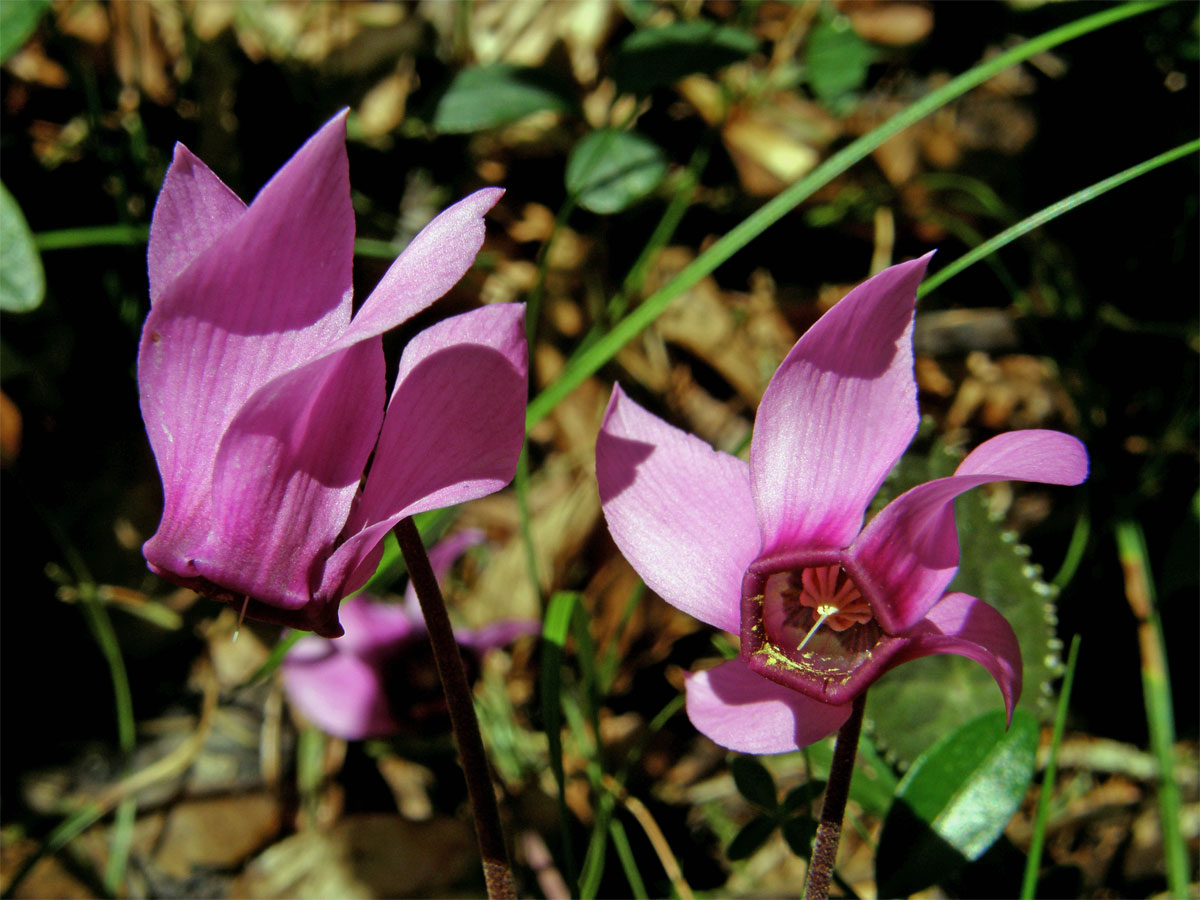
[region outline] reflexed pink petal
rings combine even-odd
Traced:
[[[244,402],[268,381],[316,356],[341,333],[349,319],[353,230],[344,142],[344,116],[339,116],[321,129],[273,178],[244,213],[211,245],[166,285],[145,322],[139,353],[138,377],[143,417],[164,485],[164,517],[158,533],[146,546],[147,561],[167,570],[200,549],[213,516],[209,498],[213,464],[221,437]]]
[[[837,731],[850,715],[851,704],[836,706],[822,703],[753,673],[740,658],[686,677],[686,707],[689,718],[697,729],[719,745],[740,753],[765,754],[789,752],[809,745]]]
[[[850,292],[803,335],[776,372],[765,393],[756,418],[750,466],[764,553],[804,549],[840,549],[849,544],[859,530],[867,505],[916,432],[918,421],[911,334],[916,291],[931,254],[886,269]]]
[[[222,439],[214,472],[211,533],[204,547],[196,552],[195,569],[211,581],[282,608],[297,609],[311,603],[336,607],[339,596],[315,596],[323,571],[311,568],[329,555],[344,525],[384,414],[384,359],[379,340],[363,342],[350,349],[287,373],[260,390],[243,406]]]
[[[418,615],[415,619],[403,605],[395,603],[386,603],[361,593],[344,601],[339,609],[339,615],[345,634],[332,643],[341,653],[350,653],[377,663],[384,656],[395,649],[395,645],[414,635],[425,633],[425,626]]]
[[[759,542],[747,465],[652,415],[633,402],[615,385],[596,445],[596,475],[605,518],[614,541],[648,586],[677,608],[711,625],[736,634],[740,628],[741,585],[745,570],[758,554]]]
[[[512,619],[493,622],[476,629],[456,629],[455,633],[459,644],[472,650],[481,655],[492,649],[506,645],[523,636],[538,634],[541,630],[541,621],[534,619]]]
[[[486,188],[477,191],[443,211],[418,234],[393,263],[356,315],[342,343],[379,335],[412,317],[449,291],[471,267],[484,240],[484,215],[498,202],[504,191],[499,188]]]
[[[844,556],[844,563],[866,595],[881,626],[890,634],[901,635],[925,616],[940,598],[957,571],[960,554],[952,500],[960,494],[985,482],[1017,480],[1057,484],[1077,484],[1086,477],[1087,457],[1082,445],[1072,436],[1052,431],[1035,430],[1005,433],[982,444],[965,459],[954,476],[919,485],[894,500],[869,523]]]
[[[355,740],[386,735],[396,729],[378,673],[369,663],[352,654],[335,652],[331,656],[311,662],[286,657],[282,666],[284,685],[290,700],[306,718],[328,733],[349,740]]]
[[[1011,626],[1003,616],[987,603],[969,595],[957,592],[946,594],[910,632],[905,645],[888,663],[889,668],[920,657],[938,654],[956,654],[979,662],[992,674],[1001,690],[1010,721],[1022,688],[1022,662],[1018,642]]]
[[[350,592],[371,574],[355,570],[400,518],[482,497],[503,487],[512,479],[524,437],[524,411],[527,394],[527,347],[524,329],[524,307],[520,304],[496,304],[441,321],[415,336],[403,352],[398,376],[363,494],[350,523],[355,534],[341,546],[327,568],[324,591],[337,594],[331,578]]]
[[[1074,485],[1082,483],[1088,475],[1088,458],[1086,449],[1080,441],[1070,435],[1050,430],[1029,429],[1003,433],[986,441],[970,453],[956,469],[955,476],[980,475],[993,476],[991,480],[1014,479],[1061,485]]]
[[[151,304],[155,302],[166,286],[197,256],[205,250],[243,215],[245,205],[211,170],[182,144],[176,144],[173,161],[167,172],[153,212],[148,249],[148,268]]]

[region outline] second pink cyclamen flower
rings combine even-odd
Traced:
[[[990,481],[1017,480],[1076,485],[1087,476],[1087,454],[1080,441],[1066,434],[1042,430],[1009,432],[985,442],[966,457],[952,476],[920,485],[897,498],[863,528],[866,508],[919,426],[911,335],[916,291],[930,256],[888,268],[849,293],[802,336],[774,374],[757,412],[749,465],[650,415],[615,386],[596,447],[597,476],[604,513],[614,541],[649,586],[678,609],[742,638],[739,657],[687,678],[687,711],[695,726],[718,744],[744,753],[778,753],[802,747],[837,731],[850,714],[852,701],[886,670],[920,656],[952,652],[978,661],[995,677],[1010,715],[1022,688],[1018,641],[1007,621],[986,602],[963,593],[944,593],[956,573],[960,554],[952,500],[963,491]]]

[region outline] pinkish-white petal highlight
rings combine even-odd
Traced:
[[[672,426],[638,406],[616,384],[596,444],[596,474],[605,519],[615,543],[649,587],[677,608],[711,625],[733,633],[739,632],[742,577],[760,549],[747,464],[732,456],[714,450],[703,441]]]
[[[742,659],[734,659],[707,670],[686,677],[686,708],[689,718],[697,729],[719,745],[736,752],[755,754],[772,754],[793,751],[809,745],[837,731],[849,716],[852,704],[830,705],[810,698],[752,672]]]
[[[801,337],[772,377],[756,416],[750,467],[764,554],[810,549],[840,549],[848,545],[861,526],[865,508],[916,432],[918,420],[911,337],[916,291],[931,255],[886,269],[851,291]]]
[[[909,633],[904,646],[888,663],[889,668],[920,657],[938,654],[956,654],[973,660],[984,666],[997,682],[1004,700],[1009,721],[1021,693],[1023,667],[1017,638],[1011,626],[1003,616],[987,603],[969,595],[955,592],[945,595]]]
[[[1029,430],[1005,433],[982,444],[965,459],[953,476],[919,485],[894,500],[870,522],[843,557],[844,565],[870,600],[875,617],[886,632],[900,636],[920,621],[940,598],[957,571],[960,554],[952,501],[961,493],[987,482],[1014,480],[1071,485],[1081,483],[1087,475],[1087,452],[1077,439],[1056,431]]]

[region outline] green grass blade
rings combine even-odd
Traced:
[[[530,485],[528,450],[528,442],[526,441],[519,456],[513,484],[517,504],[519,532],[524,552],[527,571],[533,593],[539,599],[539,605],[544,606],[539,569],[533,537],[532,522],[528,500]]]
[[[918,290],[918,298],[925,295],[957,274],[1021,236],[1125,183],[1173,161],[1200,150],[1200,140],[1193,140],[1142,162],[1081,190],[1041,210],[979,245],[950,264],[926,278]]]
[[[541,708],[543,725],[547,736],[550,765],[558,790],[557,802],[567,884],[573,896],[578,896],[578,876],[570,837],[568,811],[565,800],[565,776],[563,764],[562,731],[562,688],[561,673],[566,640],[579,595],[573,592],[557,592],[550,598],[543,625],[543,645],[540,678]]]
[[[619,819],[614,817],[609,821],[609,834],[631,889],[631,895],[638,900],[647,900],[648,896],[643,882],[624,827]]]
[[[527,428],[537,423],[577,386],[594,373],[665,310],[670,302],[701,280],[791,210],[895,135],[1008,67],[1065,42],[1127,18],[1161,7],[1167,0],[1148,3],[1127,3],[1102,9],[1025,42],[965,72],[908,107],[840,151],[773,198],[724,235],[668,283],[625,317],[607,334],[581,354],[531,402],[527,410]]]
[[[1034,819],[1032,837],[1025,868],[1020,896],[1022,900],[1033,900],[1037,885],[1041,858],[1056,774],[1057,754],[1063,736],[1081,639],[1077,633],[1072,639],[1053,726],[1052,739],[1045,768]]]
[[[1187,897],[1189,867],[1188,853],[1180,822],[1181,808],[1180,789],[1175,777],[1173,704],[1161,618],[1159,614],[1144,535],[1140,524],[1133,520],[1122,520],[1116,524],[1115,534],[1120,561],[1125,574],[1126,595],[1138,623],[1143,691],[1151,748],[1158,764],[1158,795],[1169,896]]]
[[[108,225],[70,228],[37,233],[33,236],[36,247],[42,252],[61,249],[72,249],[96,246],[134,246],[147,243],[149,231],[148,226],[140,225],[112,224]]]
[[[32,869],[44,856],[56,853],[65,847],[85,830],[100,820],[106,810],[96,803],[89,803],[66,819],[53,830],[35,852],[26,859],[12,877],[1,897],[6,898],[13,897],[22,882]]]

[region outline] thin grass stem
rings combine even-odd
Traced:
[[[1068,196],[1046,207],[982,243],[942,269],[927,277],[918,289],[918,297],[922,297],[965,269],[1010,243],[1019,237],[1131,180],[1178,159],[1200,150],[1200,138],[1186,143],[1142,162]]]
[[[647,900],[648,895],[637,865],[637,861],[634,855],[623,825],[619,819],[614,818],[609,821],[609,829],[610,837],[630,886],[632,896],[638,900]]]
[[[547,736],[549,760],[557,788],[558,816],[566,880],[572,896],[579,896],[577,868],[570,836],[568,810],[565,799],[565,778],[562,742],[562,690],[561,677],[563,656],[570,624],[579,595],[572,592],[558,592],[551,597],[544,617],[542,637],[543,643],[540,677],[541,710],[543,726]]]
[[[1187,897],[1189,874],[1188,850],[1181,828],[1181,802],[1179,786],[1175,776],[1173,702],[1162,626],[1143,530],[1136,520],[1122,520],[1116,524],[1116,539],[1120,561],[1124,571],[1126,597],[1137,620],[1143,690],[1151,748],[1158,764],[1158,800],[1169,896]]]
[[[1052,737],[1036,808],[1031,841],[1027,857],[1020,896],[1022,900],[1033,900],[1036,890],[1041,858],[1056,774],[1058,750],[1063,736],[1081,639],[1077,633],[1072,639],[1052,731]]]
[[[525,558],[527,573],[534,596],[538,599],[539,607],[545,609],[536,550],[533,535],[532,520],[529,504],[530,478],[528,454],[529,450],[528,441],[525,440],[519,457],[513,484],[518,513],[518,528]]]
[[[560,376],[532,400],[527,409],[527,429],[541,420],[566,396],[613,357],[616,353],[667,309],[670,303],[816,192],[895,135],[1005,69],[1070,40],[1106,26],[1163,6],[1166,0],[1145,3],[1128,3],[1106,8],[1046,32],[968,70],[911,105],[850,144],[773,198],[720,238],[665,285],[626,316],[614,328],[566,366]]]

